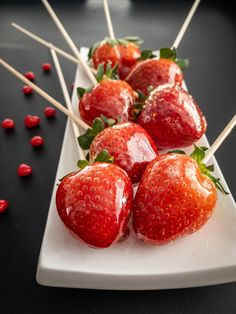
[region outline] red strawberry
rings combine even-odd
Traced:
[[[154,142],[148,134],[142,127],[137,124],[130,122],[125,123],[121,123],[117,125],[110,127],[106,128],[102,131],[94,138],[90,147],[90,157],[92,162],[104,149],[108,151],[110,155],[114,157],[114,163],[124,169],[130,177],[132,182],[136,183],[140,181],[142,174],[145,169],[147,164],[156,157],[158,153]]]
[[[118,80],[103,79],[99,84],[90,91],[85,92],[80,99],[79,104],[79,111],[82,119],[91,126],[94,119],[102,114],[110,118],[114,118],[121,121],[125,122],[129,120],[129,116],[131,112],[135,99],[135,94],[131,87],[124,81]]]
[[[138,90],[147,95],[148,93],[148,87],[151,86],[154,88],[164,84],[172,84],[170,85],[177,84],[182,85],[183,79],[183,75],[181,70],[179,66],[172,60],[163,58],[159,59],[154,57],[153,59],[149,59],[139,63],[136,65],[127,77],[126,80],[131,86],[134,90]]]
[[[28,128],[33,128],[39,125],[40,122],[40,118],[38,116],[32,115],[27,115],[24,120],[25,126]]]
[[[178,147],[183,147],[191,145],[201,138],[201,136],[206,132],[206,121],[201,111],[190,94],[179,86],[166,86],[164,85],[152,91],[145,103],[145,106],[138,119],[138,123],[150,134],[159,149]]]
[[[176,154],[166,154],[159,156],[148,165],[144,173],[135,198],[133,226],[138,238],[152,244],[160,245],[176,239],[181,236],[189,234],[194,232],[201,228],[208,220],[211,215],[216,203],[217,197],[215,186],[208,176],[202,173],[200,168],[196,161],[189,156]]]
[[[107,42],[103,41],[95,48],[90,56],[92,58],[93,64],[96,69],[98,68],[99,64],[103,63],[106,64],[109,60],[112,64],[112,66],[118,65],[118,73],[120,78],[123,79],[128,75],[132,68],[137,62],[137,58],[139,58],[141,54],[139,47],[135,43],[127,41],[121,41],[117,40],[111,42],[108,40]]]
[[[125,171],[113,164],[95,162],[93,165],[86,166],[83,170],[70,174],[64,178],[58,187],[56,195],[56,205],[60,217],[66,226],[84,242],[93,247],[105,248],[118,241],[126,230],[127,225],[131,210],[132,204],[133,193],[131,181]]]
[[[17,172],[20,177],[23,177],[28,176],[32,174],[32,169],[29,165],[25,164],[22,164],[18,167]]]

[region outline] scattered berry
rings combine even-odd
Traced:
[[[35,74],[32,72],[26,72],[24,75],[25,77],[31,81],[33,81],[35,78]]]
[[[23,177],[28,176],[32,174],[32,169],[29,165],[25,164],[22,164],[18,167],[17,172],[20,177]]]
[[[22,89],[22,92],[26,95],[28,95],[32,94],[33,90],[32,87],[28,86],[29,85],[24,85]]]
[[[42,69],[46,72],[50,72],[52,67],[50,63],[43,63],[42,65]]]
[[[14,128],[15,124],[14,125],[14,120],[12,119],[6,118],[8,119],[4,119],[2,122],[2,128],[7,129],[9,130]]]
[[[33,128],[39,125],[40,121],[40,118],[38,116],[28,115],[27,115],[24,120],[25,126],[28,128]]]
[[[50,107],[46,107],[44,110],[44,113],[45,117],[50,118],[54,117],[56,114],[56,110],[54,108]]]
[[[0,214],[4,212],[5,212],[9,205],[9,202],[6,200],[0,200]]]
[[[40,147],[44,145],[44,139],[40,136],[34,136],[30,141],[31,145],[34,147]]]

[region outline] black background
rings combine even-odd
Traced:
[[[135,292],[103,291],[54,288],[39,286],[35,280],[36,268],[63,137],[66,119],[59,111],[57,117],[50,121],[44,118],[43,108],[49,104],[36,94],[26,98],[21,91],[22,83],[0,67],[0,120],[10,116],[16,121],[15,131],[6,132],[0,129],[0,199],[8,199],[11,207],[0,219],[0,313],[162,313],[236,313],[236,283],[215,286],[176,290]],[[204,112],[208,123],[207,136],[211,144],[235,112],[236,34],[236,12],[231,1],[202,1],[198,10],[178,50],[179,57],[189,57],[190,66],[185,75],[188,88]],[[41,69],[41,64],[48,61],[52,63],[49,51],[17,31],[10,26],[10,22],[14,21],[68,51],[69,49],[40,1],[10,1],[0,1],[0,56],[22,72],[33,70],[36,75],[36,82],[58,100],[63,102],[63,98],[55,71],[45,76]],[[110,7],[116,36],[138,35],[145,40],[144,48],[156,48],[171,45],[193,1],[120,1],[110,0]],[[77,46],[89,46],[107,35],[105,20],[101,1],[95,0],[86,1],[52,1],[52,5]],[[216,154],[218,161],[234,197],[236,196],[235,181],[235,130]],[[37,114],[42,118],[41,126],[30,131],[24,127],[23,121],[25,114]],[[60,59],[69,88],[75,74],[75,65],[64,59]],[[22,162],[29,163],[33,168],[33,174],[30,178],[20,179],[16,173],[17,166]],[[29,139],[36,134],[41,134],[46,140],[45,148],[36,151],[29,145]]]

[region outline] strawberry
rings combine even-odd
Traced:
[[[117,39],[113,40],[108,38],[101,42],[94,45],[90,50],[89,54],[89,58],[92,59],[93,66],[97,69],[99,64],[103,63],[106,65],[109,60],[114,67],[118,63],[118,73],[120,78],[123,79],[127,76],[131,69],[137,62],[137,59],[141,56],[141,52],[138,46],[142,41],[136,37],[129,37],[122,39]]]
[[[77,90],[80,98],[79,105],[79,110],[81,118],[87,123],[91,126],[94,119],[102,114],[108,117],[108,118],[112,118],[126,122],[128,121],[130,116],[135,99],[135,94],[131,87],[124,81],[118,80],[113,80],[106,77],[113,77],[115,69],[107,66],[106,72],[106,76],[104,79],[103,64],[99,69],[97,77],[99,84],[93,88],[86,90],[79,87]]]
[[[134,90],[139,90],[145,95],[149,93],[148,87],[156,88],[163,84],[168,84],[172,85],[177,84],[181,86],[183,81],[183,76],[182,71],[185,70],[189,63],[187,59],[181,59],[177,58],[176,49],[166,48],[160,48],[160,58],[158,58],[153,54],[151,50],[143,50],[139,59],[141,62],[136,65],[125,79],[131,85]]]
[[[76,235],[84,242],[93,247],[102,248],[108,247],[123,237],[127,232],[127,225],[131,211],[133,194],[131,181],[125,171],[113,164],[98,162],[93,163],[95,164],[85,166],[82,170],[72,173],[63,178],[57,190],[56,197],[56,204],[59,215],[64,224]]]
[[[184,154],[168,154],[161,155],[148,164],[142,178],[134,202],[134,213],[133,226],[138,238],[143,240],[149,243],[158,245],[167,243],[180,237],[194,232],[201,228],[209,219],[215,206],[217,199],[216,187],[220,189],[223,193],[227,194],[219,182],[219,179],[215,179],[210,173],[213,169],[213,165],[207,167],[200,161],[205,157],[204,148],[195,147],[195,151],[189,157],[179,150],[179,152]]]
[[[138,122],[151,136],[159,149],[178,147],[183,147],[191,145],[201,138],[201,136],[206,132],[206,121],[201,111],[190,94],[178,85],[174,86],[163,85],[151,92],[145,103],[144,108],[141,112],[138,118]]]
[[[106,128],[99,133],[93,140],[90,147],[90,157],[91,161],[94,161],[98,154],[104,150],[108,151],[110,155],[114,157],[114,163],[119,166],[127,172],[131,179],[132,183],[137,183],[140,181],[142,174],[145,169],[147,164],[157,156],[158,152],[154,142],[145,130],[139,125],[131,122],[130,122],[122,123]]]
[[[127,77],[126,80],[134,90],[138,90],[147,95],[148,93],[148,87],[151,86],[155,88],[163,84],[177,84],[181,85],[183,81],[183,75],[181,70],[177,64],[173,61],[168,59],[164,59],[152,58],[154,59],[149,59],[141,62],[136,65]]]

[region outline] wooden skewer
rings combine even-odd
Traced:
[[[73,52],[76,57],[80,62],[89,78],[94,86],[96,86],[98,83],[90,69],[86,63],[83,59],[74,43],[70,37],[62,24],[50,5],[47,0],[42,0],[42,2],[46,8],[53,20],[57,26],[61,33]]]
[[[61,111],[69,117],[78,125],[85,129],[87,129],[89,126],[84,122],[80,119],[74,114],[67,109],[61,104],[53,98],[43,90],[26,78],[19,72],[6,62],[2,59],[0,59],[0,64],[4,67],[15,76],[17,77],[26,84],[30,86],[39,94],[53,105],[59,110]]]
[[[232,131],[236,124],[236,113],[230,122],[229,122],[225,128],[218,137],[215,141],[207,151],[205,156],[202,162],[207,163],[209,160],[220,146],[222,143],[230,133]]]
[[[33,33],[29,31],[17,24],[13,22],[11,24],[13,27],[26,35],[39,43],[50,49],[52,47],[56,52],[64,57],[69,60],[77,64],[81,65],[81,62],[73,56],[61,49],[57,47],[53,44],[47,41]],[[96,70],[95,69],[90,67],[90,70],[95,74],[96,74]]]
[[[111,39],[115,39],[114,31],[113,28],[111,20],[111,17],[108,5],[108,1],[107,0],[103,0],[103,3],[105,15],[108,29],[109,35],[109,36]]]
[[[200,0],[195,0],[184,22],[173,44],[171,48],[173,49],[173,48],[177,49],[188,27],[195,12],[200,2]]]
[[[67,107],[70,112],[73,113],[73,110],[69,94],[66,84],[61,67],[57,56],[55,51],[52,46],[52,48],[50,50],[54,63],[58,76],[61,87],[65,101]],[[80,135],[80,133],[77,124],[76,124],[72,121],[71,121],[74,134],[75,138],[76,146],[80,157],[82,154],[82,159],[85,159],[84,152],[80,147],[77,139]]]

